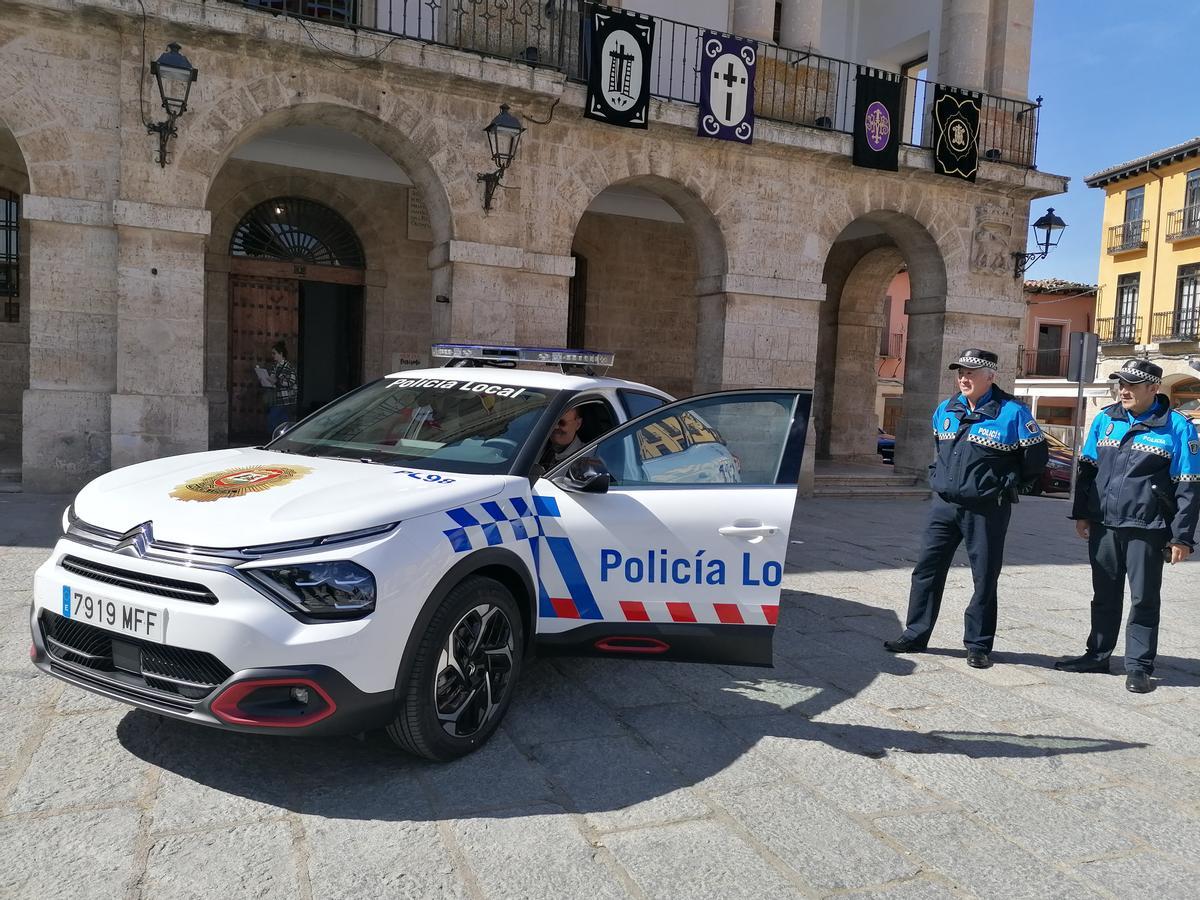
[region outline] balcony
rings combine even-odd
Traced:
[[[1151,341],[1195,341],[1200,339],[1200,309],[1195,308],[1153,314],[1151,318]]]
[[[586,82],[585,18],[588,4],[575,0],[542,0],[519,3],[508,0],[223,0],[270,13],[399,36],[561,72],[571,81]],[[856,65],[850,62],[760,42],[755,83],[755,113],[758,118],[848,134],[853,133]],[[657,28],[651,63],[651,95],[660,99],[698,105],[702,27],[652,16]],[[983,94],[981,99],[979,149],[980,160],[1035,168],[1040,104]],[[931,148],[933,131],[931,102],[906,102],[900,124],[908,146]],[[905,77],[901,96],[933,100],[933,83]]]
[[[1147,248],[1148,220],[1141,219],[1126,222],[1109,228],[1107,250],[1108,254],[1116,254]]]
[[[1167,218],[1166,241],[1175,242],[1200,237],[1200,203],[1168,212]]]
[[[904,345],[904,333],[891,333],[886,336],[880,348],[880,357],[887,358],[899,359],[903,357]]]
[[[1064,349],[1023,350],[1022,348],[1019,352],[1018,365],[1018,377],[1025,378],[1033,377],[1062,378],[1066,377],[1070,352]]]
[[[1137,316],[1124,316],[1120,317],[1096,319],[1096,331],[1101,345],[1132,345],[1138,343],[1142,328],[1142,318]]]

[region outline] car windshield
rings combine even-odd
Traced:
[[[506,472],[555,393],[524,386],[492,383],[485,378],[452,377],[449,372],[446,378],[385,378],[357,390],[315,414],[267,445],[267,449],[316,457],[336,457],[390,464],[406,464],[429,470],[493,474]]]

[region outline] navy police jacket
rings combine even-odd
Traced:
[[[1168,397],[1159,394],[1147,417],[1134,421],[1119,403],[1106,407],[1095,417],[1079,459],[1072,518],[1092,520],[1114,528],[1170,529],[1170,541],[1192,547],[1200,508],[1200,438],[1186,416],[1169,409]]]
[[[942,499],[952,503],[969,504],[985,501],[1003,502],[1016,494],[1018,489],[1040,477],[1047,461],[1048,451],[1043,434],[1027,408],[994,384],[972,412],[960,393],[939,404],[932,420],[936,450],[935,460],[930,469],[930,486]]]

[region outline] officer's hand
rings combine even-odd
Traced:
[[[1090,535],[1090,524],[1089,520],[1083,519],[1075,520],[1075,527],[1077,535],[1082,539],[1087,540]]]
[[[1176,544],[1172,543],[1170,546],[1171,550],[1171,558],[1170,563],[1173,565],[1186,560],[1192,552],[1191,548],[1180,544]]]

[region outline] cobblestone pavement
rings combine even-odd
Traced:
[[[814,897],[1195,897],[1200,869],[1200,566],[1193,561],[1167,571],[1157,691],[1143,697],[1127,693],[1119,677],[1057,674],[1052,659],[1082,650],[1089,596],[1085,549],[1073,534],[1062,499],[1028,499],[1015,510],[1001,589],[1001,625],[994,669],[967,669],[958,629],[971,578],[961,555],[949,579],[946,603],[931,653],[894,658],[880,644],[896,633],[927,504],[917,501],[806,501],[799,506],[772,671],[610,660],[537,662],[529,669],[503,728],[485,749],[452,765],[426,764],[394,752],[384,737],[311,740],[231,735],[134,711],[37,674],[26,658],[31,575],[56,531],[64,499],[0,494],[0,767],[0,895],[7,897],[372,897]]]

